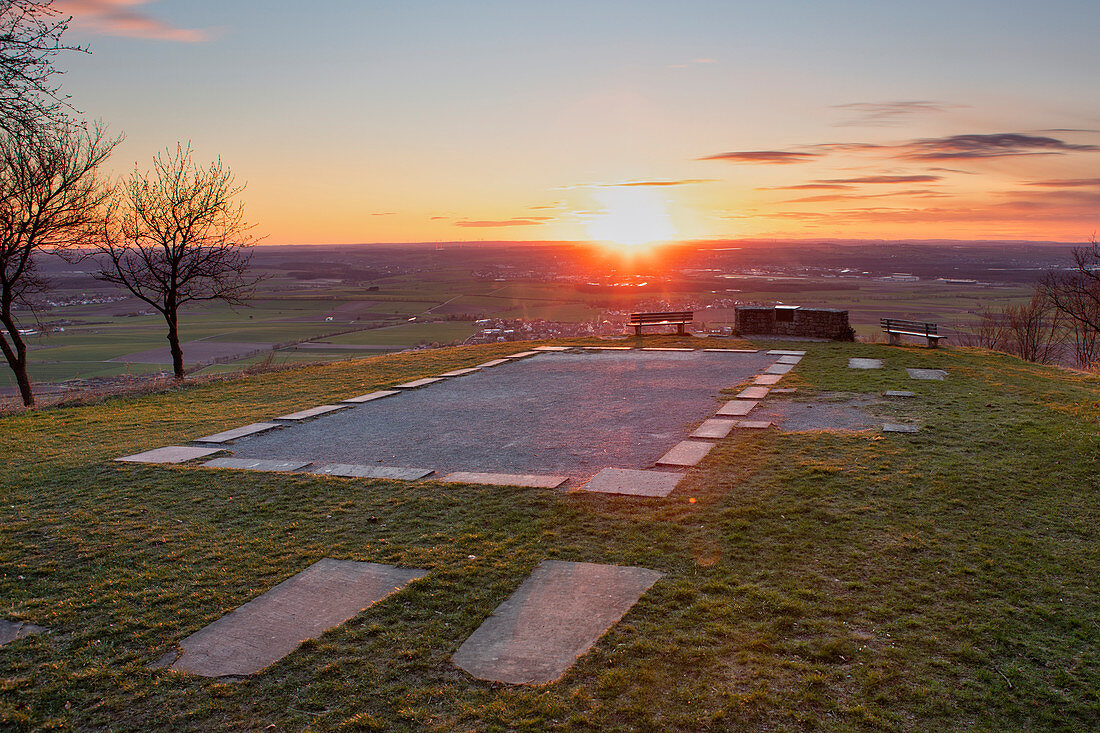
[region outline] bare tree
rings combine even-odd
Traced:
[[[62,14],[52,6],[52,0],[0,0],[0,130],[10,135],[23,135],[46,124],[59,122],[68,106],[54,79],[57,72],[52,63],[53,57],[63,50],[84,50],[77,47],[63,45],[62,38],[71,18]]]
[[[1018,305],[1009,305],[1002,311],[1006,337],[1006,351],[1027,361],[1046,364],[1056,361],[1060,354],[1064,338],[1061,314],[1058,310],[1052,307],[1038,287],[1029,301]]]
[[[117,145],[121,138],[108,138],[101,126],[87,129],[56,125],[29,134],[14,136],[0,134],[0,327],[0,349],[15,375],[24,404],[32,407],[34,399],[27,371],[26,345],[23,339],[20,324],[27,325],[15,312],[16,307],[25,308],[33,321],[33,305],[29,297],[45,288],[46,283],[37,271],[37,257],[46,252],[54,252],[90,243],[101,229],[104,204],[110,193],[97,174],[99,167]]]
[[[111,206],[98,249],[104,257],[97,278],[120,285],[161,313],[166,321],[175,378],[185,377],[183,355],[179,340],[179,315],[181,307],[191,302],[217,300],[239,305],[250,295],[258,279],[247,275],[254,238],[249,233],[251,227],[244,222],[243,204],[233,201],[244,188],[237,185],[231,172],[219,159],[205,168],[193,164],[191,148],[177,145],[177,151],[155,155],[151,173],[134,172],[121,186]]]
[[[1094,238],[1089,245],[1073,249],[1073,265],[1069,270],[1047,272],[1040,284],[1040,290],[1053,308],[1064,315],[1071,325],[1071,333],[1074,344],[1075,356],[1079,366],[1088,368],[1095,361],[1097,353],[1097,342],[1100,337],[1100,246]]]

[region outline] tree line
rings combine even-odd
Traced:
[[[179,144],[153,157],[151,169],[111,179],[105,172],[105,164],[124,136],[110,135],[102,124],[84,122],[61,90],[53,60],[62,52],[87,52],[84,48],[66,45],[63,37],[72,18],[62,15],[49,0],[0,0],[0,351],[13,372],[24,404],[33,407],[35,400],[28,371],[24,312],[36,321],[34,296],[50,286],[37,267],[43,255],[93,261],[97,279],[118,285],[159,312],[165,320],[175,378],[185,378],[179,335],[180,308],[193,301],[218,300],[238,304],[250,294],[257,280],[247,274],[254,239],[237,196],[244,190],[219,158],[205,166],[195,162],[190,145]]]

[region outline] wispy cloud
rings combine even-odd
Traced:
[[[601,187],[661,187],[678,186],[700,184],[717,182],[717,179],[680,179],[678,180],[653,180],[635,181],[607,184],[601,184]]]
[[[552,220],[552,217],[526,217],[501,220],[463,220],[455,222],[455,226],[476,228],[524,226],[541,225],[548,221]]]
[[[893,197],[926,198],[936,198],[949,197],[949,194],[928,189],[914,189],[872,194],[846,193],[825,194],[786,200],[782,203],[798,203],[844,201],[854,201]]]
[[[855,114],[852,118],[834,124],[838,126],[865,126],[880,127],[904,124],[907,117],[917,114],[938,113],[964,106],[924,100],[914,101],[898,101],[878,103],[853,103],[836,105],[832,108]]]
[[[142,6],[150,4],[150,0],[55,0],[54,5],[59,11],[73,16],[75,22],[96,32],[108,35],[190,43],[197,43],[209,40],[213,36],[210,30],[178,28],[147,13]]]
[[[396,215],[396,212],[375,212],[370,214],[372,215],[370,216],[389,216]]]
[[[820,179],[815,183],[824,184],[886,184],[909,183],[926,183],[942,180],[941,176],[921,174],[923,175],[881,175],[845,178],[833,179]]]
[[[698,160],[720,160],[738,163],[778,164],[780,165],[800,163],[814,160],[822,156],[818,153],[785,151],[772,151],[743,151],[727,152],[698,158]]]
[[[993,134],[967,134],[936,138],[919,139],[897,147],[900,157],[915,160],[940,160],[977,159],[1032,155],[1062,155],[1070,152],[1099,151],[1100,146],[1069,143],[1054,137],[1014,133]]]
[[[786,186],[760,187],[756,190],[835,190],[850,189],[854,186],[835,183],[806,183],[804,184],[790,185]]]
[[[1029,182],[1024,185],[1032,186],[1056,188],[1087,188],[1096,187],[1100,188],[1100,178],[1088,178],[1086,179],[1061,179],[1038,181]]]

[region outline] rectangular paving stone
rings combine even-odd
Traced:
[[[879,369],[883,367],[883,361],[879,359],[863,358],[850,358],[848,362],[848,367],[852,369],[859,369],[864,370]]]
[[[803,350],[770,350],[766,352],[767,355],[784,356],[804,356],[807,352]]]
[[[737,353],[758,353],[758,349],[742,349],[720,348],[706,348],[702,350],[705,352]]]
[[[897,424],[890,424],[888,423],[883,425],[883,432],[914,433],[918,432],[919,427],[915,425]]]
[[[349,408],[350,404],[329,404],[310,408],[274,418],[278,420],[295,421],[300,421],[308,419],[334,411]]]
[[[444,377],[455,377],[462,376],[480,371],[481,370],[477,367],[458,369],[443,373],[437,376]]]
[[[768,386],[777,384],[781,380],[783,375],[773,374],[761,374],[754,378],[754,384]]]
[[[691,434],[691,438],[716,439],[720,439],[726,437],[737,421],[718,419],[707,419]]]
[[[0,646],[3,646],[17,639],[46,631],[44,627],[22,622],[16,622],[0,620]]]
[[[765,374],[776,374],[781,375],[786,374],[793,369],[794,365],[784,364],[778,364],[778,363],[770,366],[765,369]]]
[[[428,377],[400,384],[394,386],[395,389],[413,389],[417,388],[438,382],[443,381],[443,377]]]
[[[510,360],[506,358],[502,358],[493,360],[477,365],[477,368],[485,368],[494,367],[503,364],[510,363]]]
[[[640,350],[647,351],[679,352],[687,352],[694,351],[694,348],[678,347],[644,347]]]
[[[751,429],[766,429],[772,427],[772,421],[754,420],[741,420],[736,423],[736,428]]]
[[[566,351],[574,347],[566,346],[538,346],[533,349],[537,351],[555,352]]]
[[[771,395],[780,394],[789,394],[794,393],[798,390],[795,388],[773,388],[770,393]]]
[[[505,359],[515,359],[524,358],[536,355],[541,352],[535,350],[530,350],[504,356]]]
[[[707,441],[687,440],[681,442],[668,451],[665,455],[656,461],[658,465],[681,466],[694,466],[706,456],[715,444]]]
[[[686,474],[681,472],[612,468],[604,468],[577,490],[591,492],[649,497],[664,497],[673,491]]]
[[[662,577],[662,573],[644,568],[544,560],[508,599],[498,606],[491,615],[459,648],[453,656],[454,664],[479,679],[511,684],[539,685],[556,681],[613,626],[617,623],[656,581]]]
[[[382,466],[370,466],[350,464],[328,464],[323,466],[311,469],[308,473],[345,477],[410,480],[419,480],[435,472],[431,469]]]
[[[943,380],[947,375],[946,371],[938,369],[930,369],[908,368],[906,370],[910,378],[921,380]]]
[[[558,488],[569,479],[565,476],[526,474],[509,474],[460,471],[448,474],[439,480],[450,483],[469,483],[508,486],[518,486],[542,488]]]
[[[737,395],[737,399],[750,399],[757,400],[765,398],[769,392],[768,387],[762,386],[752,386],[744,389]]]
[[[222,451],[222,448],[216,448],[185,446],[168,446],[114,459],[121,462],[147,463],[154,464],[170,464],[179,463],[211,455]]]
[[[888,397],[908,398],[916,396],[914,392],[910,391],[898,390],[890,390],[883,393]]]
[[[619,351],[632,350],[633,347],[625,346],[589,346],[584,348],[597,350],[612,351]]]
[[[169,666],[173,671],[187,672],[207,677],[244,676],[257,673],[294,651],[303,641],[318,637],[327,630],[340,625],[414,580],[427,574],[426,570],[401,568],[379,564],[323,558],[306,569],[184,639],[180,644],[183,653]]]
[[[781,364],[788,364],[793,365],[797,364],[802,360],[803,356],[787,355],[783,355],[777,359],[776,363]]]
[[[341,402],[352,404],[359,404],[368,402],[401,393],[400,390],[380,390],[344,400]]]
[[[751,410],[757,406],[758,401],[744,400],[732,400],[727,402],[715,413],[720,416],[743,416],[748,415]]]
[[[664,497],[673,491],[685,474],[677,472],[672,472],[615,468],[605,468],[598,473],[582,487],[580,491],[651,497]]]
[[[251,424],[195,439],[191,442],[210,443],[226,443],[240,438],[265,432],[282,426],[274,423],[264,422],[260,422]]]
[[[227,457],[214,459],[203,464],[204,467],[262,471],[274,471],[291,472],[312,465],[311,461],[287,461],[258,459],[236,458]]]

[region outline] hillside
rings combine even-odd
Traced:
[[[49,628],[0,648],[0,728],[103,730],[661,730],[1086,730],[1100,725],[1100,479],[1100,379],[978,350],[901,348],[870,344],[806,343],[807,356],[782,383],[799,391],[786,399],[898,389],[898,368],[859,372],[846,367],[851,356],[948,371],[945,381],[906,383],[920,398],[897,409],[922,429],[912,436],[862,432],[734,432],[668,498],[640,498],[468,484],[457,485],[117,464],[114,458],[498,357],[530,343],[464,347],[374,357],[0,418],[0,617]],[[450,663],[456,649],[544,558],[639,566],[665,573],[632,610],[557,682],[540,688],[478,682]],[[325,556],[424,568],[427,576],[243,682],[225,682],[149,668],[180,640]],[[646,345],[679,343],[670,338],[646,338]]]

